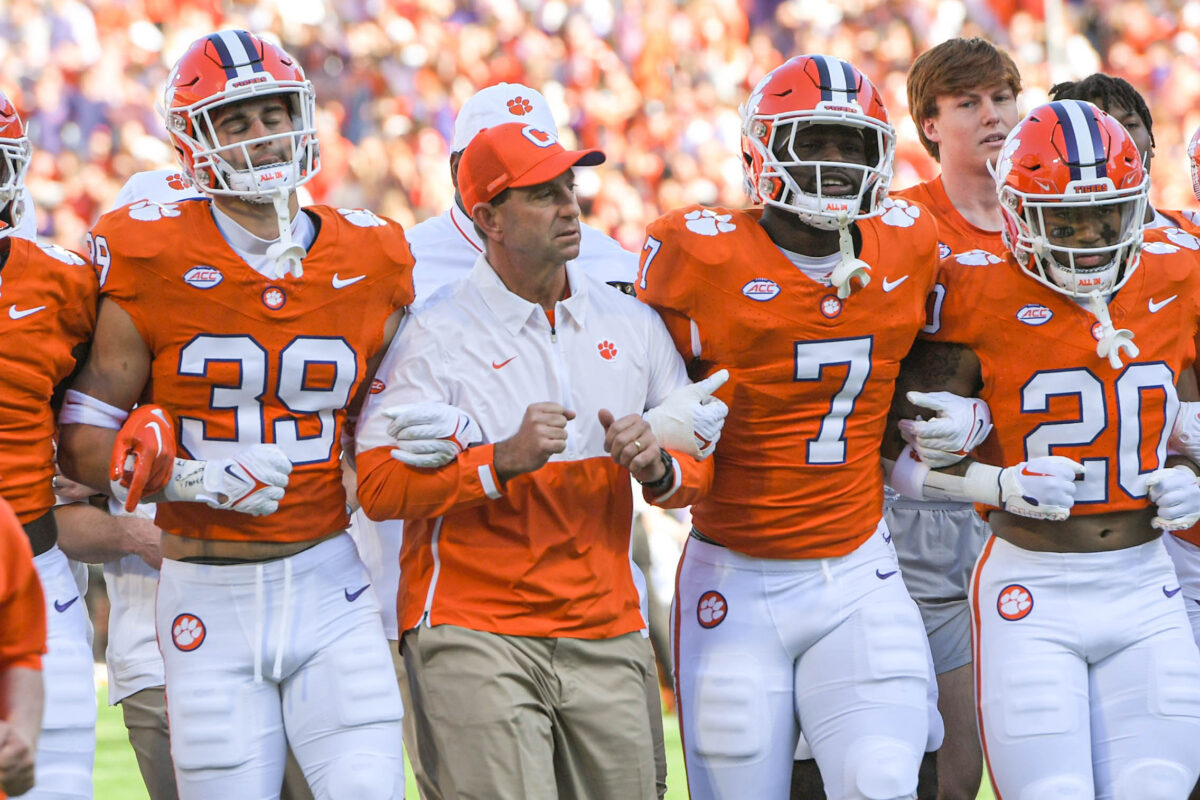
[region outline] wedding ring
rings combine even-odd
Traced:
[[[634,444],[637,449],[639,453],[643,450],[643,447],[639,440],[635,440]]]

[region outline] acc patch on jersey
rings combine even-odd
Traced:
[[[697,606],[697,620],[702,627],[708,629],[716,627],[723,621],[727,613],[727,603],[722,594],[714,590],[710,590],[700,596]]]
[[[188,652],[198,649],[203,643],[206,636],[206,630],[202,621],[195,615],[188,613],[181,613],[173,619],[171,632],[173,642],[180,651]]]
[[[1017,311],[1016,315],[1016,319],[1028,325],[1035,326],[1040,326],[1050,321],[1054,315],[1052,310],[1045,306],[1038,304],[1027,304]]]
[[[1022,619],[1030,613],[1033,607],[1033,601],[1032,594],[1024,587],[1018,584],[1010,584],[1000,591],[997,602],[997,610],[1000,616],[1006,620],[1013,621]]]
[[[187,271],[183,277],[184,282],[195,288],[204,290],[212,288],[221,283],[223,279],[223,275],[219,270],[214,267],[205,265],[196,265]]]
[[[782,290],[777,283],[772,280],[765,278],[755,278],[748,282],[741,288],[741,292],[748,298],[761,302],[765,302],[770,300],[777,296]]]

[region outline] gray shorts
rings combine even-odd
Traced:
[[[885,503],[885,519],[891,532],[906,587],[920,610],[929,639],[936,673],[941,674],[971,662],[970,617],[967,599],[969,581],[976,561],[991,531],[970,504],[920,502],[900,497],[889,491]]]

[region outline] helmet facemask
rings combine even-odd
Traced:
[[[1096,181],[1088,181],[1083,188],[1069,183],[1064,194],[1025,194],[1007,184],[1000,187],[1001,209],[1006,219],[1005,238],[1021,266],[1032,276],[1055,291],[1075,297],[1084,297],[1095,293],[1109,295],[1118,291],[1135,271],[1139,263],[1143,224],[1148,192],[1148,177],[1138,186],[1117,190],[1107,178],[1105,189],[1097,190]]]
[[[864,115],[838,111],[824,111],[819,108],[768,116],[755,116],[746,121],[747,135],[744,140],[762,158],[755,193],[764,205],[770,205],[795,213],[803,223],[825,230],[833,230],[882,213],[881,203],[890,186],[894,135],[890,126]],[[797,153],[797,135],[818,124],[854,129],[863,137],[865,155],[864,162],[807,160]],[[833,183],[844,186],[842,179],[848,177],[855,189],[848,193],[824,191],[834,172],[839,176]],[[805,188],[797,178],[798,172],[804,176]]]
[[[320,169],[315,120],[315,100],[311,84],[306,81],[271,81],[228,90],[220,96],[187,107],[171,108],[168,101],[168,127],[177,143],[187,148],[191,157],[191,177],[201,190],[212,195],[235,196],[253,203],[270,203],[280,190],[289,192],[308,181]],[[223,109],[248,100],[277,96],[285,103],[292,129],[230,144],[222,144],[215,123]],[[252,150],[260,144],[273,142],[281,145],[280,159],[271,163],[254,165]]]
[[[5,217],[0,222],[0,238],[11,235],[21,224],[26,210],[22,197],[25,178],[32,158],[32,148],[28,139],[23,136],[19,138],[0,138],[0,217]]]

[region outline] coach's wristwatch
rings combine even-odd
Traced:
[[[660,459],[665,468],[664,474],[658,479],[654,481],[644,482],[639,480],[638,483],[654,495],[660,495],[670,489],[674,483],[675,475],[674,459],[666,449],[660,447]]]

